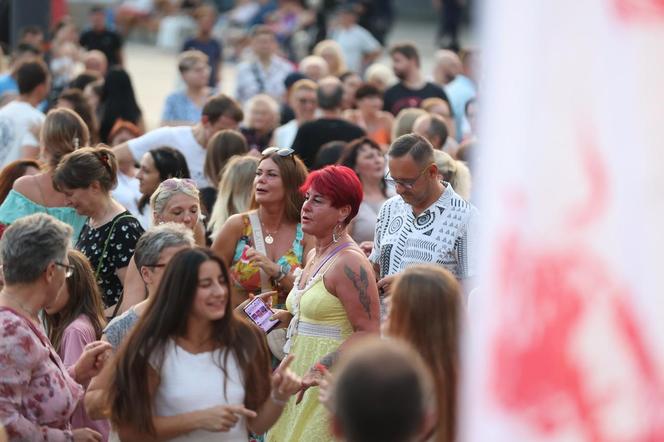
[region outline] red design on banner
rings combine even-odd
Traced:
[[[619,18],[624,21],[644,21],[648,22],[664,20],[664,0],[613,0],[613,6]]]
[[[612,352],[635,367],[630,373],[636,386],[629,394],[637,397],[651,415],[643,416],[641,428],[634,429],[633,440],[646,441],[664,441],[664,423],[659,409],[664,405],[664,382],[657,370],[630,303],[630,294],[626,286],[614,277],[615,272],[587,246],[579,241],[549,246],[539,240],[527,241],[516,227],[502,235],[496,259],[495,292],[499,299],[498,325],[493,335],[490,350],[491,369],[489,379],[491,391],[500,408],[524,422],[540,437],[549,436],[574,428],[581,440],[596,441],[617,440],[613,429],[607,428],[605,411],[621,393],[616,385],[593,390],[593,376],[583,358],[589,356],[579,351],[579,339],[591,316],[600,305],[610,313],[601,318],[609,323],[619,342],[610,342]],[[570,212],[563,231],[572,238],[577,238],[604,214],[607,203],[607,175],[600,162],[601,157],[591,144],[585,142],[582,151],[591,190],[586,202]],[[507,195],[506,200],[512,203],[522,200],[516,192]]]

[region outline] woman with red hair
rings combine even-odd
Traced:
[[[306,440],[331,441],[326,412],[319,402],[317,392],[307,388],[317,386],[323,372],[332,366],[340,349],[360,333],[377,333],[379,329],[379,313],[378,292],[371,264],[347,232],[348,223],[357,215],[363,197],[362,186],[354,171],[344,166],[329,166],[310,173],[301,189],[305,196],[301,214],[302,230],[314,238],[316,247],[310,252],[304,268],[296,270],[293,288],[286,301],[287,310],[278,310],[275,315],[283,325],[288,325],[288,339],[285,350],[296,355],[292,369],[303,378],[303,387],[298,398],[299,405],[287,403],[279,422],[268,432],[267,441]]]

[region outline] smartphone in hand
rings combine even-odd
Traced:
[[[243,308],[246,315],[267,334],[279,324],[279,320],[270,320],[274,313],[260,298],[255,298]]]

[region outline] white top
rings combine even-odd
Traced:
[[[233,353],[228,355],[226,370],[227,374],[226,395],[224,395],[224,374],[217,364],[223,360],[223,350],[218,350],[196,354],[191,354],[170,340],[165,349],[164,360],[160,370],[154,360],[150,362],[160,375],[160,383],[154,399],[154,412],[156,416],[171,416],[208,408],[219,405],[236,405],[244,403],[245,391],[237,362]],[[198,430],[170,440],[174,442],[194,441],[199,442],[248,442],[248,432],[246,418],[242,417],[229,432],[213,432]]]
[[[119,171],[117,175],[118,183],[115,189],[111,193],[112,197],[124,207],[133,215],[138,218],[138,208],[137,204],[142,195],[139,189],[140,184],[138,179],[135,177],[130,177]],[[141,222],[143,229],[149,228]]]
[[[199,188],[210,187],[212,186],[204,175],[204,166],[206,154],[206,148],[198,143],[193,134],[192,126],[178,126],[176,127],[162,127],[149,132],[140,137],[128,141],[128,147],[136,161],[140,161],[141,157],[150,150],[158,147],[169,146],[181,152],[186,159],[191,176]]]
[[[358,25],[354,25],[347,29],[341,28],[334,29],[331,34],[331,39],[337,42],[341,47],[348,69],[357,73],[362,73],[363,65],[363,59],[364,55],[377,51],[381,48],[380,43],[365,29]]]
[[[274,140],[275,146],[280,147],[291,147],[296,136],[299,126],[296,120],[294,119],[274,130]]]
[[[7,164],[22,157],[21,147],[26,146],[39,146],[39,142],[31,130],[34,127],[39,127],[45,119],[45,115],[40,111],[28,103],[14,100],[0,109],[0,166],[3,167]]]
[[[476,251],[478,212],[476,208],[457,194],[449,183],[445,183],[446,187],[439,199],[417,217],[413,214],[412,207],[398,195],[387,200],[380,209],[376,225],[373,249],[369,259],[372,263],[377,263],[380,268],[380,277],[396,274],[414,264],[432,263],[441,265],[453,273],[457,279],[469,278],[476,274]]]

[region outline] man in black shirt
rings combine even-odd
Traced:
[[[426,98],[435,97],[448,101],[446,94],[439,86],[425,80],[420,71],[420,60],[419,55],[415,46],[409,43],[396,44],[391,48],[390,53],[393,65],[393,71],[400,81],[396,84],[385,91],[384,97],[384,110],[391,112],[393,115],[397,115],[402,109],[407,108],[419,107],[421,102]]]
[[[93,7],[90,12],[90,16],[91,28],[81,34],[80,41],[81,46],[88,50],[99,50],[106,55],[109,67],[116,65],[122,65],[122,38],[118,33],[107,29],[105,22],[105,14],[103,8],[99,7]]]
[[[320,80],[317,94],[319,107],[322,111],[322,117],[302,124],[299,128],[292,147],[308,168],[312,168],[317,154],[321,146],[330,141],[342,141],[347,142],[364,136],[365,132],[362,128],[341,118],[341,108],[343,93],[343,88],[341,82],[338,78],[330,76]]]

